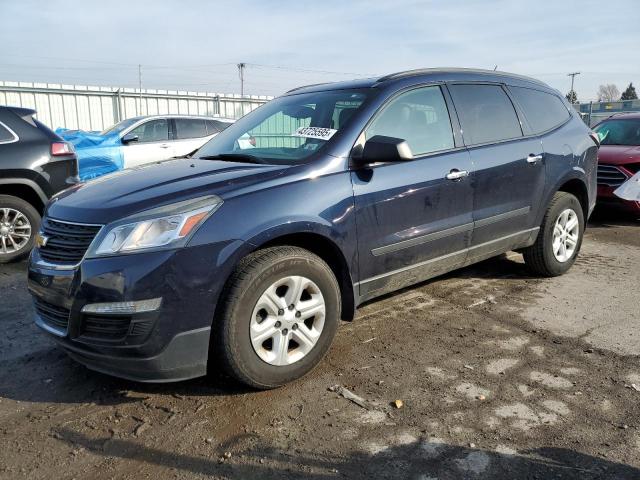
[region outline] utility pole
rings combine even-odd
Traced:
[[[141,115],[142,109],[142,77],[141,64],[138,65],[138,66],[139,96],[139,109],[137,113],[139,115]]]
[[[582,72],[572,72],[574,73],[569,73],[568,76],[570,76],[572,78],[571,81],[571,92],[574,92],[574,82],[575,76],[579,75]]]
[[[237,65],[239,73],[240,82],[241,86],[241,96],[244,96],[244,70],[247,64],[243,63],[236,64]]]

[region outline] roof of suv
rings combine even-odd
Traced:
[[[133,120],[138,121],[156,118],[179,118],[196,119],[211,120],[215,120],[223,122],[235,122],[236,120],[224,117],[219,117],[200,115],[176,114],[154,114],[156,115],[151,115],[132,117],[126,120]]]
[[[484,81],[503,82],[528,83],[539,87],[550,88],[547,84],[536,79],[521,75],[498,71],[478,69],[458,68],[425,68],[405,71],[377,77],[331,83],[324,83],[298,87],[286,93],[304,93],[334,89],[361,88],[370,88],[389,84],[393,82],[408,78],[415,78],[424,81]]]
[[[18,116],[22,117],[34,115],[36,114],[36,111],[32,109],[19,107],[7,106],[0,106],[0,111],[5,110],[5,111],[9,111],[17,115]]]

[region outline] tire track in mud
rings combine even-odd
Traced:
[[[172,385],[143,385],[118,380],[83,369],[55,349],[41,348],[7,361],[0,375],[0,440],[7,448],[0,450],[0,478],[137,478],[144,476],[191,478],[467,478],[562,477],[569,478],[638,478],[640,470],[640,394],[628,386],[640,382],[640,363],[637,356],[622,356],[592,346],[581,339],[559,336],[525,321],[524,312],[547,294],[548,281],[530,277],[518,255],[512,254],[438,278],[362,306],[354,323],[344,323],[326,360],[310,375],[297,383],[270,392],[249,392],[220,376]],[[613,274],[606,260],[594,258],[575,264],[580,275]],[[367,400],[374,408],[365,410],[326,389],[339,383]],[[398,398],[405,403],[399,410],[390,404]]]

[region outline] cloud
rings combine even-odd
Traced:
[[[245,0],[227,1],[188,0],[173,2],[113,0],[109,2],[57,0],[46,2],[25,0],[0,4],[0,17],[5,18],[0,36],[5,54],[0,53],[0,76],[39,81],[137,85],[137,63],[143,64],[143,83],[147,87],[218,91],[236,91],[240,88],[235,64],[239,62],[333,72],[379,74],[419,67],[446,66],[493,68],[535,76],[566,92],[570,87],[569,71],[583,71],[575,82],[580,99],[593,97],[599,83],[617,83],[621,90],[630,80],[640,83],[639,56],[640,33],[635,24],[637,17],[637,3],[633,0],[619,0],[613,8],[603,8],[602,2],[585,1],[429,0],[361,1],[327,0],[322,2]],[[249,66],[246,73],[246,92],[277,94],[299,84],[345,79],[348,75]],[[80,60],[105,61],[132,64],[119,66],[85,62]],[[48,60],[34,56],[62,58],[67,60]]]

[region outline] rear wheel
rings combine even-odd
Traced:
[[[232,275],[221,297],[222,304],[214,325],[217,330],[212,333],[213,345],[229,373],[239,381],[255,388],[267,389],[280,386],[303,376],[314,368],[329,349],[338,326],[340,315],[340,290],[336,279],[331,269],[322,259],[308,251],[297,247],[284,246],[269,248],[255,252],[242,260]]]
[[[545,276],[558,276],[568,271],[575,261],[581,247],[584,231],[584,216],[581,204],[575,196],[566,192],[557,192],[550,203],[544,218],[535,244],[523,250],[524,261],[535,273]]]
[[[5,195],[0,195],[0,263],[6,263],[24,258],[30,251],[34,243],[35,236],[40,226],[41,219],[40,215],[32,205],[21,199],[13,196]]]

